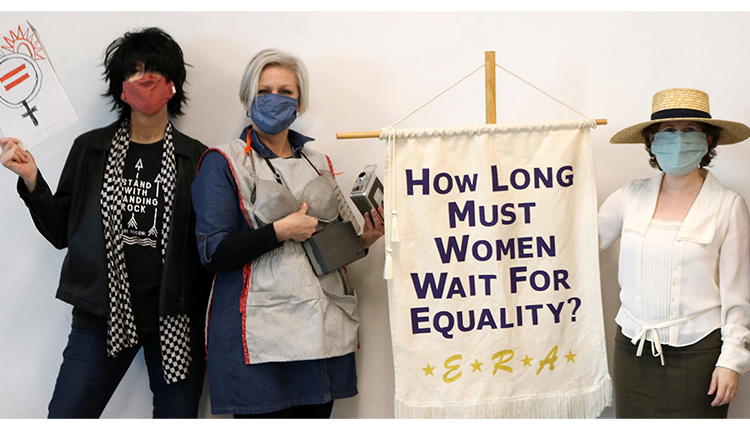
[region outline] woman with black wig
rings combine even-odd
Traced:
[[[97,418],[101,414],[139,349],[143,346],[153,399],[153,417],[196,418],[205,370],[203,322],[211,276],[201,266],[193,233],[195,219],[189,195],[198,160],[207,147],[175,130],[168,117],[181,115],[186,99],[183,86],[187,74],[181,48],[170,36],[156,27],[127,33],[110,44],[104,57],[105,79],[109,85],[108,93],[121,116],[114,124],[80,135],[73,144],[59,180],[58,189],[53,195],[30,153],[19,147],[17,138],[0,138],[2,165],[19,175],[18,192],[30,211],[38,231],[58,249],[68,248],[56,297],[74,306],[72,329],[49,408],[49,418]]]

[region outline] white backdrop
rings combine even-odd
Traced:
[[[212,147],[235,138],[248,121],[237,96],[242,71],[252,55],[263,48],[276,47],[293,51],[305,61],[311,73],[311,108],[292,127],[317,139],[310,147],[331,155],[340,186],[347,191],[364,165],[376,163],[382,178],[385,146],[380,140],[335,140],[335,132],[376,131],[393,123],[483,63],[485,50],[496,51],[497,62],[591,117],[608,119],[609,124],[593,131],[599,203],[630,179],[654,175],[642,146],[611,146],[608,139],[618,130],[649,118],[652,93],[669,87],[693,87],[710,93],[713,117],[750,122],[749,79],[750,14],[742,12],[721,13],[509,12],[376,12],[293,12],[171,13],[3,12],[0,19],[5,27],[28,19],[39,31],[61,81],[81,121],[31,151],[53,189],[74,138],[85,131],[108,124],[116,118],[103,96],[101,59],[107,45],[127,30],[159,25],[179,42],[189,65],[187,90],[190,102],[185,115],[174,122],[180,130]],[[54,299],[64,252],[56,250],[39,235],[15,189],[16,177],[5,169],[0,170],[0,379],[0,418],[43,418],[51,395],[71,321],[70,306]],[[385,282],[382,278],[383,248],[382,239],[365,259],[352,264],[349,276],[360,297],[361,349],[357,351],[359,396],[335,402],[333,418],[390,418],[393,414],[393,372]],[[480,71],[402,123],[401,128],[484,124],[484,77]],[[576,119],[580,116],[498,69],[498,123]],[[104,417],[148,418],[151,409],[145,365],[139,356],[106,409]],[[750,157],[750,141],[719,149],[712,171],[724,184],[750,199],[750,173],[744,165]],[[601,253],[601,270],[609,361],[615,328],[613,320],[618,307],[617,244]],[[728,411],[731,418],[750,418],[750,387],[743,377],[738,395]],[[206,388],[200,415],[211,417]],[[601,417],[612,418],[614,410],[609,407]]]

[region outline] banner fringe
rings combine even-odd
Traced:
[[[604,409],[612,404],[612,382],[610,376],[606,375],[592,388],[567,394],[534,395],[525,397],[502,399],[465,403],[421,404],[408,404],[398,397],[394,395],[394,409],[396,418],[436,419],[473,418],[553,419],[569,418],[573,419],[586,418],[592,419],[598,417]]]

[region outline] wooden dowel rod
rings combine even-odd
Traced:
[[[486,120],[486,124],[497,124],[496,115],[496,92],[495,61],[495,51],[485,51],[485,100]]]
[[[374,131],[372,132],[361,132],[341,133],[337,133],[336,136],[337,139],[356,139],[375,138],[379,138],[381,131]]]
[[[341,133],[337,133],[336,136],[337,139],[358,139],[375,138],[379,138],[381,133],[380,131],[374,131],[372,132],[361,132]],[[607,119],[596,119],[595,121],[597,125],[607,125]]]

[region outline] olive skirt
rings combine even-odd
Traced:
[[[716,330],[695,344],[683,347],[674,347],[662,344],[665,366],[661,365],[660,358],[651,356],[651,343],[645,343],[641,357],[636,356],[637,346],[632,344],[630,339],[623,335],[620,327],[615,338],[614,369],[615,404],[616,418],[727,418],[728,406],[710,407],[715,395],[708,395],[712,375],[721,350],[722,343],[720,330]]]

